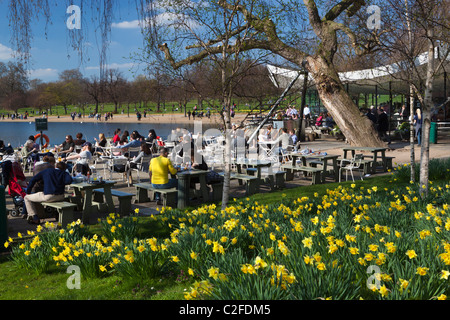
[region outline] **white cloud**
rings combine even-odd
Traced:
[[[129,69],[135,67],[135,64],[133,63],[125,63],[121,64],[115,63],[111,63],[113,64],[107,64],[105,67],[105,69],[125,69],[125,68]],[[89,67],[86,67],[86,70],[99,70],[100,68],[100,66],[93,66]]]
[[[41,68],[39,69],[29,70],[28,73],[29,78],[32,79],[38,79],[45,80],[51,78],[57,77],[58,75],[58,71],[57,69],[49,68]]]
[[[125,21],[117,23],[112,23],[112,28],[123,29],[133,29],[140,28],[140,21],[138,20],[135,20],[131,21]]]
[[[184,24],[192,28],[196,28],[199,27],[199,24],[187,16],[183,14],[176,14],[168,12],[158,14],[155,18],[155,22],[157,25],[177,27],[183,27]],[[121,29],[136,29],[141,28],[143,21],[141,20],[134,20],[130,21],[124,21],[116,23],[112,23],[112,28]],[[149,22],[145,21],[148,26]]]
[[[13,56],[14,51],[10,48],[0,43],[0,60],[9,60],[14,57]]]

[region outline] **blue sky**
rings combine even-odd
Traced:
[[[99,75],[99,51],[95,33],[94,24],[81,25],[82,31],[87,35],[85,57],[90,59],[90,61],[85,60],[81,66],[78,54],[71,49],[69,43],[69,35],[66,22],[70,15],[66,13],[67,7],[63,5],[52,8],[52,24],[48,25],[47,39],[44,35],[45,23],[43,18],[33,23],[33,36],[31,53],[30,80],[38,78],[45,82],[58,80],[58,74],[64,70],[78,68],[86,76]],[[136,64],[130,57],[142,48],[142,37],[137,18],[136,8],[134,3],[129,6],[127,1],[120,1],[120,5],[114,14],[115,18],[112,25],[110,38],[111,42],[108,51],[108,65],[112,68],[118,68],[130,81],[137,75],[144,73],[143,67]],[[0,62],[12,61],[13,46],[11,42],[11,33],[8,16],[8,1],[0,0]],[[86,21],[91,22],[90,18],[83,17]],[[87,12],[82,14],[90,14],[90,7]]]

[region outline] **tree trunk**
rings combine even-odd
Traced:
[[[415,170],[416,166],[415,161],[415,153],[414,140],[415,136],[414,123],[413,119],[415,111],[414,100],[414,90],[411,79],[411,72],[410,75],[410,116],[409,120],[410,122],[410,179],[414,184],[416,180],[415,175]],[[411,21],[409,15],[409,11],[408,0],[405,0],[405,11],[406,19],[408,34],[408,48],[409,54],[412,54],[412,38]]]
[[[415,174],[415,170],[416,166],[415,161],[415,149],[414,144],[415,134],[414,123],[413,119],[415,110],[414,109],[414,91],[411,84],[410,89],[410,119],[409,117],[410,125],[410,164],[411,166],[410,179],[413,183],[416,181]]]
[[[323,57],[313,57],[307,57],[307,65],[306,67],[311,74],[313,78],[320,97],[324,105],[331,115],[338,126],[345,136],[350,145],[368,147],[386,147],[386,143],[380,139],[377,132],[369,119],[361,113],[356,105],[344,88],[334,67],[328,63]]]
[[[226,71],[222,68],[222,87],[223,89],[222,94],[224,113],[224,129],[225,140],[224,161],[224,177],[222,199],[222,204],[221,208],[224,209],[226,208],[228,204],[230,191],[231,161],[231,138],[229,133],[231,129],[230,110],[230,101],[227,94],[226,89]]]
[[[427,30],[428,42],[428,58],[424,99],[422,108],[422,122],[421,145],[420,174],[419,180],[420,188],[420,192],[422,196],[428,195],[429,162],[429,140],[431,121],[431,111],[433,107],[432,94],[433,96],[433,89],[434,57],[434,43],[432,39],[434,35],[433,28],[431,27]]]

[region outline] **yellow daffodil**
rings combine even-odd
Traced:
[[[429,269],[430,268],[424,267],[418,267],[416,271],[416,275],[417,274],[421,276],[425,276],[427,273]]]
[[[406,254],[409,258],[410,259],[416,258],[417,256],[416,252],[413,250],[408,250],[406,253]]]

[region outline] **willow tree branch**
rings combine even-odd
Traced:
[[[382,31],[378,34],[374,32],[372,33],[373,39],[369,41],[365,44],[360,43],[355,33],[347,26],[341,23],[333,21],[328,21],[325,23],[333,29],[333,30],[338,31],[338,30],[342,31],[347,35],[351,42],[350,44],[354,49],[357,55],[361,56],[365,54],[372,53],[376,47],[380,42],[379,36],[387,30]]]
[[[347,13],[349,17],[353,16],[364,4],[365,6],[365,1],[363,0],[344,0],[338,3],[326,13],[323,19],[325,21],[333,21],[342,14],[342,12],[346,11],[347,9]]]
[[[225,9],[238,11],[242,14],[247,22],[246,25],[233,31],[233,35],[235,36],[242,32],[253,28],[259,35],[264,35],[266,39],[242,38],[237,41],[234,45],[229,45],[225,48],[225,52],[231,54],[239,51],[241,52],[256,49],[263,49],[279,55],[292,62],[301,65],[307,54],[299,49],[290,46],[284,43],[278,36],[275,23],[269,18],[262,19],[254,15],[242,5],[233,5],[224,0],[219,0],[218,5]],[[207,42],[208,46],[205,46],[205,43],[200,43],[187,47],[187,49],[194,48],[203,48],[203,50],[182,60],[176,62],[172,55],[168,46],[165,42],[157,47],[165,54],[166,59],[175,70],[185,65],[190,65],[210,56],[223,53],[224,48],[222,45],[212,46],[210,45],[217,43],[222,39],[229,38],[229,34],[217,37],[213,40]]]
[[[317,6],[314,0],[304,0],[304,3],[307,9],[310,23],[313,28],[314,32],[319,36],[321,34],[322,30],[322,20],[321,20]]]
[[[270,41],[249,39],[247,40],[240,40],[233,45],[229,45],[225,48],[225,52],[231,54],[236,52],[237,50],[242,52],[257,49],[267,50],[280,55],[293,62],[298,63],[299,59],[306,57],[306,54],[294,48],[283,45],[280,47]],[[215,47],[209,47],[197,53],[177,62],[174,59],[167,44],[165,43],[157,47],[164,53],[167,60],[175,70],[185,65],[191,65],[202,60],[203,59],[212,55],[223,53],[224,48],[221,44]]]
[[[223,41],[223,36],[221,36],[214,39],[210,39],[206,44],[202,43],[191,45],[186,47],[186,49],[193,49],[203,47],[209,47]],[[238,28],[232,32],[228,35],[229,38],[233,37],[248,29],[249,25],[245,25]]]

